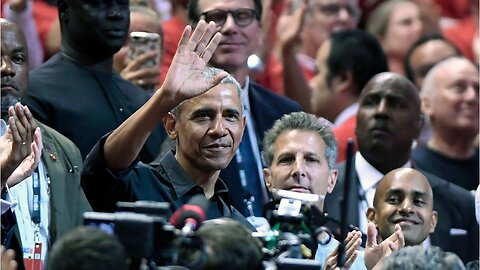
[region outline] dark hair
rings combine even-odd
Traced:
[[[50,252],[47,267],[48,270],[88,270],[92,269],[101,270],[111,270],[113,269],[124,270],[128,269],[127,260],[127,256],[124,248],[115,235],[110,235],[98,229],[89,227],[82,226],[68,233],[54,244]]]
[[[388,65],[387,58],[380,44],[374,36],[362,30],[354,29],[350,29],[332,33],[330,37],[331,44],[330,51],[327,61],[328,72],[327,77],[327,83],[329,86],[336,76],[345,77],[349,70],[352,74],[357,87],[357,94],[358,96],[368,81],[377,74],[383,72],[388,71]]]
[[[228,218],[222,218],[205,221],[195,234],[203,240],[206,246],[207,252],[207,260],[204,270],[219,270],[223,269],[238,270],[249,269],[253,270],[257,269],[261,269],[262,253],[261,249],[262,245],[259,240],[255,238],[251,235],[251,231],[238,221]]]
[[[199,0],[190,0],[187,7],[188,7],[188,18],[190,23],[194,26],[199,22],[202,11],[199,8]],[[261,0],[252,0],[254,3],[254,8],[256,12],[256,20],[261,21],[262,16],[263,8]]]
[[[404,69],[406,74],[405,74],[408,79],[413,82],[415,82],[415,78],[413,70],[411,66],[410,61],[411,56],[416,49],[424,44],[429,42],[432,41],[442,41],[453,48],[458,56],[462,55],[461,54],[457,47],[452,43],[439,34],[429,34],[431,35],[427,35],[423,36],[414,43],[413,44],[408,50],[405,57],[404,58]],[[427,70],[425,74],[429,71]]]

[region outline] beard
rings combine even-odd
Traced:
[[[1,96],[1,119],[5,120],[4,121],[8,122],[8,109],[10,106],[14,106],[16,103],[20,102],[20,98],[11,95]]]

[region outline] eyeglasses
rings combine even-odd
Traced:
[[[207,22],[214,21],[217,27],[222,26],[226,21],[229,14],[231,14],[237,26],[243,27],[248,25],[252,23],[253,19],[257,16],[257,12],[255,10],[246,8],[241,8],[236,10],[230,11],[232,10],[226,10],[216,9],[208,11],[202,13],[200,19],[204,19]]]
[[[320,12],[327,16],[338,16],[341,10],[345,9],[350,16],[357,19],[360,18],[361,14],[361,10],[357,7],[350,5],[330,4],[322,5],[324,4],[314,4],[314,7],[317,7]]]

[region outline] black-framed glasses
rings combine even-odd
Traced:
[[[214,21],[217,27],[222,26],[226,21],[229,14],[231,14],[235,22],[238,26],[243,27],[248,25],[252,23],[258,13],[255,10],[247,8],[241,8],[234,10],[226,10],[216,9],[208,11],[202,13],[200,18],[207,22]]]

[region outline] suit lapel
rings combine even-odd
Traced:
[[[42,135],[42,139],[44,147],[42,153],[42,160],[46,168],[47,174],[47,180],[49,183],[50,205],[50,229],[51,241],[54,242],[57,234],[57,216],[60,217],[67,213],[64,212],[65,208],[54,202],[57,201],[61,202],[66,200],[62,191],[65,189],[64,185],[65,185],[64,181],[52,181],[52,179],[61,179],[63,178],[62,174],[65,172],[59,159],[60,157],[54,139],[50,135],[47,130],[44,129],[42,125],[38,125],[41,127]]]

